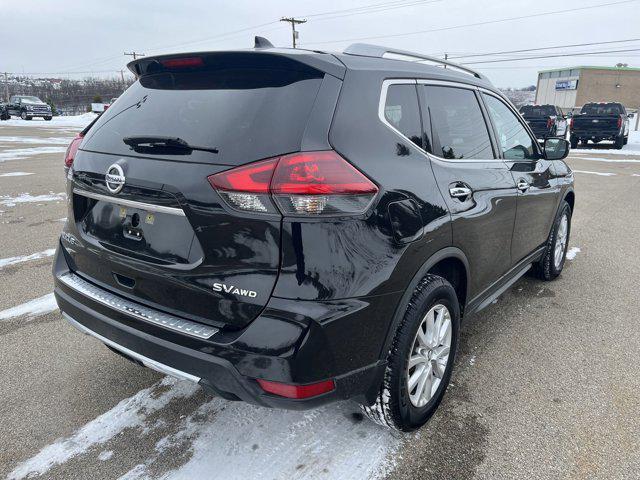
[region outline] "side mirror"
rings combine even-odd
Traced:
[[[626,116],[629,118],[633,118],[634,116],[634,114],[632,113],[630,113]]]
[[[551,160],[560,160],[566,158],[569,152],[570,147],[569,142],[565,139],[557,137],[551,137],[545,139],[543,146],[544,155],[546,159]]]

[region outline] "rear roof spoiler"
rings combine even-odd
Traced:
[[[344,54],[377,58],[389,58],[399,60],[403,58],[396,58],[392,56],[395,55],[406,58],[414,62],[422,60],[451,67],[452,69],[459,70],[480,79],[486,79],[486,77],[473,69],[463,66],[459,64],[438,58],[417,53],[403,50],[369,44],[360,43],[356,43],[351,45],[344,50]],[[392,55],[391,57],[385,57],[385,55]]]

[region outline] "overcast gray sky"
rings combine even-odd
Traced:
[[[450,56],[640,38],[640,0],[634,0],[552,0],[376,0],[368,1],[308,0],[289,2],[279,0],[263,1],[236,0],[230,1],[108,0],[1,0],[2,24],[0,31],[0,71],[53,74],[59,72],[76,72],[73,77],[114,75],[131,59],[122,53],[133,50],[150,54],[186,51],[229,49],[251,47],[254,34],[266,36],[277,46],[291,46],[290,26],[276,21],[283,16],[295,16],[309,19],[306,24],[299,26],[301,47],[328,50],[342,50],[355,39],[377,37],[360,41],[438,55],[448,52]],[[472,65],[490,77],[495,85],[517,87],[535,84],[538,69],[578,65],[614,65],[621,62],[634,66],[640,65],[640,41],[539,51],[525,55],[546,55],[580,51],[627,50],[637,48],[636,52],[607,53],[594,56],[564,57]],[[465,58],[467,62],[500,58],[522,57],[522,52],[502,56]],[[495,21],[569,9],[569,11],[525,19]],[[604,4],[610,5],[597,8],[584,8]],[[468,25],[492,21],[483,25]]]

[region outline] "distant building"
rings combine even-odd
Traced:
[[[540,104],[553,104],[565,109],[578,108],[589,102],[620,102],[628,108],[637,109],[640,105],[640,68],[624,67],[610,67],[581,66],[576,67],[539,71],[535,103]]]

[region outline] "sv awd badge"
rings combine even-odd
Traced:
[[[257,296],[257,292],[255,291],[239,288],[233,285],[227,285],[223,283],[214,283],[212,289],[216,292],[223,292],[235,295],[243,296],[251,298],[255,298]]]

